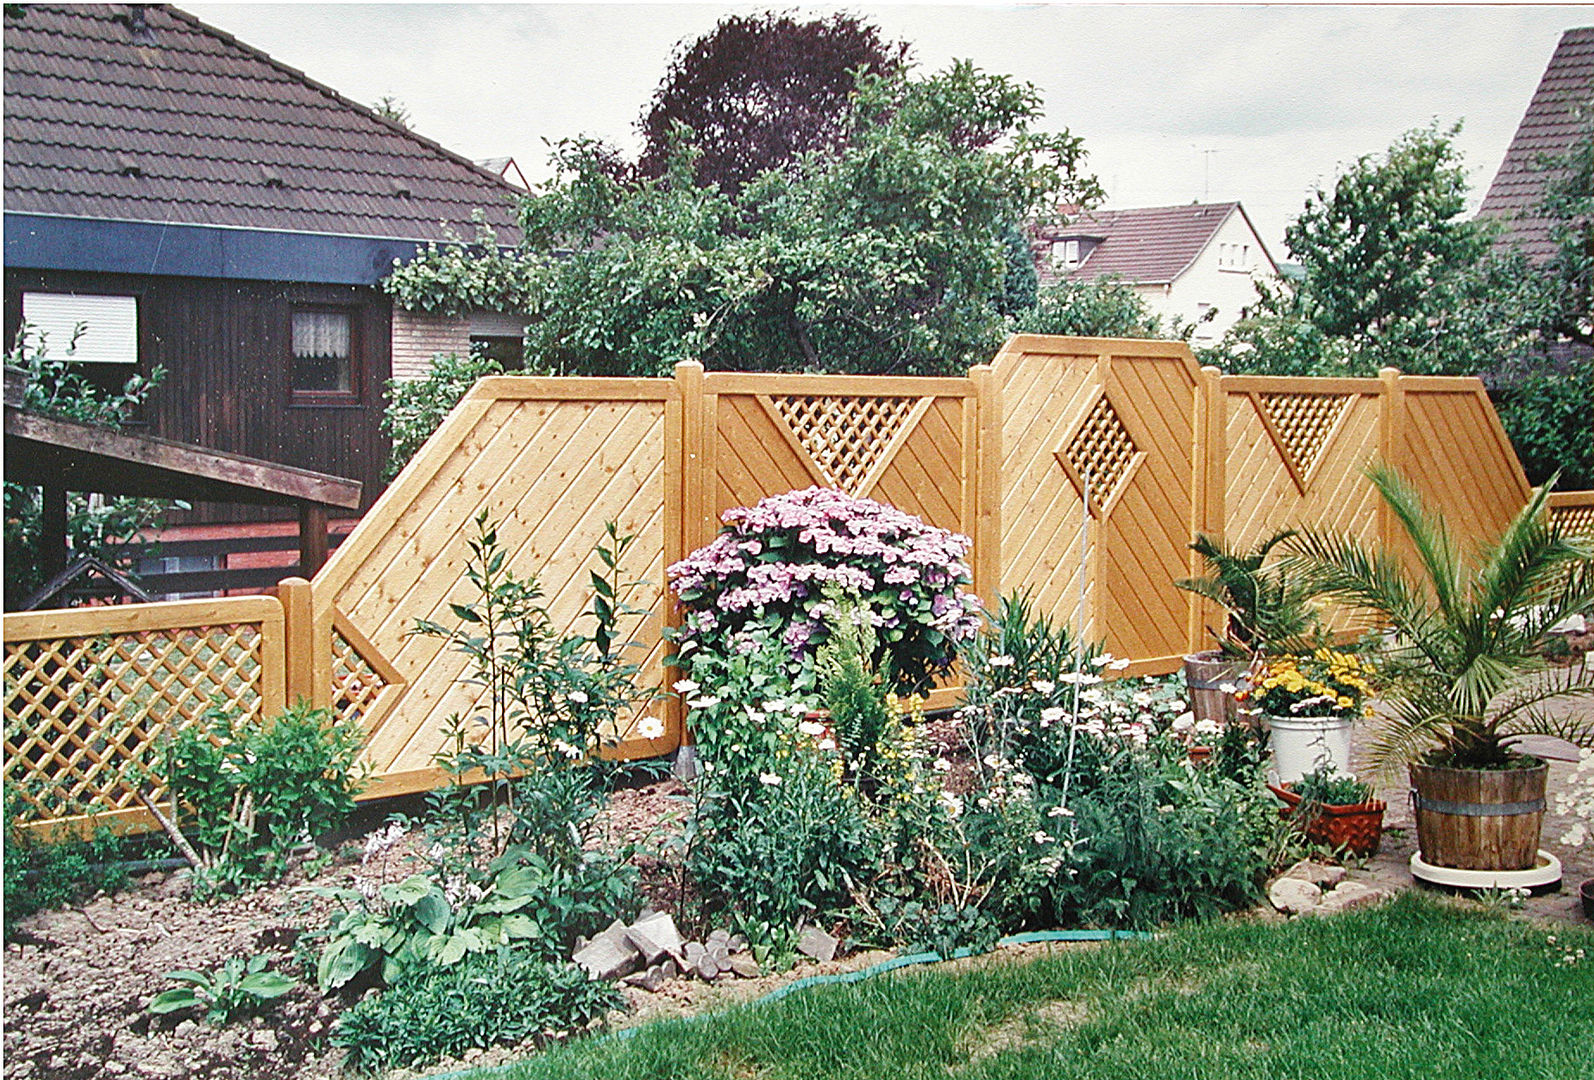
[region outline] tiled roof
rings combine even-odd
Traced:
[[[1070,238],[1101,238],[1089,254],[1067,277],[1092,280],[1112,274],[1131,284],[1170,284],[1186,271],[1232,213],[1245,213],[1238,202],[1229,202],[1115,210],[1099,210],[1080,215],[1064,227],[1044,230],[1036,236],[1043,243]],[[1042,280],[1055,279],[1055,272],[1050,272],[1050,259],[1039,259]]]
[[[1480,217],[1498,217],[1505,222],[1508,240],[1519,244],[1531,259],[1544,259],[1556,249],[1548,234],[1549,222],[1533,213],[1553,172],[1540,167],[1543,160],[1568,152],[1582,124],[1589,121],[1594,98],[1594,26],[1565,30],[1478,213]]]
[[[517,192],[501,179],[173,7],[161,5],[7,5],[4,21],[4,200],[9,212],[421,240],[444,239],[443,221],[467,237],[473,235],[471,212],[479,207],[504,243],[518,239],[511,199]]]

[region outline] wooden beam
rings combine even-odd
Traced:
[[[313,578],[315,574],[326,562],[328,551],[328,515],[326,505],[306,501],[299,504],[299,531],[300,575],[306,578]]]
[[[125,433],[9,408],[5,409],[6,478],[25,483],[59,483],[68,490],[212,501],[278,505],[307,501],[356,510],[360,507],[361,483],[344,478],[150,436]]]

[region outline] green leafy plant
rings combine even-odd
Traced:
[[[215,1027],[225,1026],[240,1014],[258,1009],[265,1003],[288,994],[298,985],[293,979],[267,970],[269,956],[260,953],[246,960],[241,957],[229,957],[221,967],[210,973],[192,970],[179,970],[166,973],[166,978],[185,984],[160,993],[148,1004],[148,1011],[158,1015],[194,1007],[204,1007],[206,1022]]]
[[[30,839],[19,826],[24,805],[14,786],[8,781],[5,788],[5,816],[3,870],[4,900],[2,907],[5,940],[11,940],[20,920],[29,914],[70,904],[101,891],[112,893],[126,886],[130,877],[122,864],[137,850],[135,841],[100,823],[86,839],[68,838],[46,842]]]
[[[69,362],[86,327],[80,323],[64,351],[65,360],[50,356],[45,334],[24,323],[5,359],[6,366],[24,372],[23,408],[39,414],[120,430],[165,378],[166,370],[158,365],[147,376],[135,374],[111,392],[88,379]],[[187,508],[185,503],[122,496],[92,500],[85,493],[68,494],[68,540],[73,553],[94,555],[106,563],[127,568],[126,546],[146,530],[158,525],[168,508]],[[42,494],[39,488],[7,481],[4,486],[5,605],[12,610],[46,581],[42,558]]]
[[[1177,580],[1174,585],[1220,605],[1228,616],[1224,631],[1208,628],[1224,656],[1239,659],[1263,653],[1272,655],[1308,651],[1321,634],[1310,591],[1299,579],[1283,572],[1281,559],[1268,564],[1268,557],[1273,551],[1296,535],[1294,530],[1278,530],[1249,552],[1241,552],[1202,533],[1188,546],[1203,558],[1209,571],[1205,576]]]
[[[391,450],[384,472],[385,479],[395,476],[429,438],[477,380],[485,376],[502,374],[502,367],[492,358],[471,353],[462,357],[456,354],[438,354],[434,356],[426,373],[419,378],[391,379],[386,384],[387,405],[381,421],[381,432],[391,440]]]
[[[222,704],[211,707],[201,722],[177,729],[166,751],[166,778],[176,796],[180,812],[174,825],[200,856],[199,881],[211,890],[273,880],[286,871],[292,848],[332,829],[347,816],[364,781],[358,758],[365,737],[358,725],[301,701],[274,718],[239,717]]]
[[[1363,804],[1370,800],[1373,792],[1371,786],[1350,775],[1340,774],[1331,765],[1306,774],[1291,785],[1291,790],[1301,797],[1304,806],[1354,806]]]
[[[1588,571],[1594,549],[1587,540],[1563,536],[1546,511],[1553,481],[1541,487],[1494,541],[1481,545],[1470,563],[1463,558],[1444,521],[1394,469],[1379,464],[1367,473],[1411,542],[1417,573],[1410,572],[1390,550],[1370,550],[1352,536],[1308,530],[1295,541],[1299,555],[1288,568],[1325,596],[1360,609],[1394,632],[1395,638],[1376,659],[1387,714],[1374,730],[1367,752],[1384,771],[1414,761],[1473,768],[1499,768],[1514,763],[1505,741],[1516,734],[1539,733],[1561,737],[1581,746],[1594,745],[1594,711],[1574,709],[1562,716],[1546,705],[1594,700],[1594,672],[1585,666],[1550,669],[1541,652],[1547,629],[1594,604],[1594,575]]]
[[[361,1072],[376,1072],[401,1067],[420,1067],[446,1056],[458,1056],[468,1049],[520,1045],[530,1040],[542,1040],[586,1027],[624,1003],[610,984],[589,979],[579,967],[518,951],[500,950],[474,955],[449,968],[420,972],[343,1012],[333,1030],[331,1042],[346,1049],[346,1067]]]

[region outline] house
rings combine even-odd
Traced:
[[[11,341],[24,321],[47,332],[53,353],[60,354],[80,322],[88,329],[71,358],[106,386],[118,386],[133,372],[167,371],[138,422],[148,435],[361,481],[365,506],[380,493],[388,443],[380,430],[385,380],[422,371],[435,351],[467,351],[474,337],[497,346],[519,339],[518,321],[498,316],[440,319],[397,309],[377,283],[425,242],[474,235],[477,214],[508,244],[518,239],[513,200],[521,192],[503,179],[174,7],[159,5],[39,5],[6,5],[4,16],[4,330]],[[263,513],[202,506],[197,520],[217,522]]]
[[[1061,227],[1037,227],[1030,232],[1042,285],[1063,279],[1089,281],[1113,276],[1132,286],[1145,300],[1150,310],[1170,323],[1194,324],[1193,345],[1213,345],[1241,316],[1243,310],[1257,300],[1256,278],[1278,276],[1278,269],[1239,201],[1162,207],[1091,211],[1074,217]]]
[[[1480,219],[1497,220],[1503,228],[1501,243],[1519,246],[1535,263],[1543,261],[1556,251],[1549,234],[1550,222],[1536,213],[1550,179],[1563,172],[1545,165],[1568,152],[1579,135],[1594,123],[1594,27],[1572,28],[1563,33],[1477,214]]]

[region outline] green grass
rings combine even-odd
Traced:
[[[916,968],[847,986],[817,987],[766,1005],[735,1008],[692,1022],[650,1023],[630,1037],[563,1046],[506,1071],[471,1073],[478,1080],[733,1078],[820,1080],[824,1078],[1011,1078],[1337,1080],[1594,1080],[1594,933],[1574,927],[1550,930],[1409,894],[1381,909],[1327,919],[1278,923],[1232,922],[1185,926],[1154,941],[1081,948],[1026,964],[990,964],[962,973]],[[1581,964],[1556,966],[1568,947],[1588,951]]]

